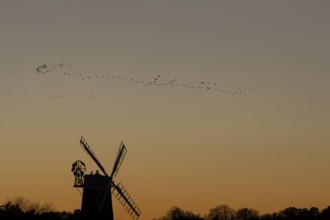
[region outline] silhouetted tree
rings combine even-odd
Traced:
[[[271,214],[268,213],[263,215],[259,218],[262,220],[273,220],[273,218],[272,214]]]
[[[330,206],[326,207],[328,208],[323,209],[319,215],[319,219],[322,220],[329,220],[330,218]]]
[[[259,218],[259,212],[256,210],[248,208],[242,208],[238,210],[237,209],[236,215],[236,219],[239,220],[258,220]]]
[[[311,207],[309,210],[306,208],[300,209],[299,216],[301,217],[298,219],[305,220],[317,220],[319,217],[319,213],[320,215],[319,209],[315,207]]]
[[[283,219],[298,220],[299,220],[300,214],[300,210],[298,208],[292,207],[288,207],[290,208],[287,208],[279,212],[279,214]]]
[[[8,202],[1,206],[0,211],[0,219],[17,219],[22,218],[22,217],[24,213],[20,207],[16,204],[10,203],[12,202]]]
[[[15,206],[25,213],[25,212],[41,214],[42,213],[54,211],[54,210],[53,206],[49,203],[45,203],[41,204],[37,202],[29,201],[31,200],[21,197],[14,197],[11,199],[7,199],[6,202],[8,204],[12,204],[12,206]]]
[[[203,220],[203,218],[199,215],[195,214],[190,211],[185,211],[181,209],[178,207],[173,207],[167,212],[166,216],[164,216],[160,218],[157,219],[160,220]]]
[[[55,212],[51,204],[47,203],[41,204],[35,202],[31,202],[31,201],[22,197],[16,197],[11,199],[7,199],[3,205],[0,205],[0,219],[3,220],[65,220],[63,219],[70,220],[78,220],[77,216],[70,213],[61,212]]]
[[[309,209],[305,208],[300,209],[302,208],[289,207],[279,212],[279,216],[278,218],[279,220],[283,219],[286,220],[318,220],[320,216],[319,208],[313,207]]]
[[[208,220],[235,220],[235,210],[226,205],[220,205],[215,207],[211,209],[210,209],[209,213],[207,217]]]

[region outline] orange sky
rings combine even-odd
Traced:
[[[142,211],[141,220],[163,216],[173,205],[205,215],[215,205],[226,204],[236,209],[246,207],[257,209],[262,213],[278,211],[289,206],[323,208],[329,205],[330,178],[327,173],[329,165],[330,83],[329,64],[330,2],[326,1],[205,1],[129,1],[95,2],[94,1],[0,1],[1,48],[0,59],[0,88],[1,108],[0,201],[16,196],[24,196],[34,201],[51,202],[59,210],[71,211],[80,207],[81,197],[72,186],[74,178],[70,171],[72,162],[83,159],[89,172],[97,167],[79,145],[80,136],[84,136],[106,169],[110,172],[121,140],[127,145],[128,153],[115,181],[122,182]],[[146,86],[129,80],[149,81],[158,76],[161,84],[177,78],[177,84],[204,86],[203,89],[190,89],[185,86]],[[38,74],[35,69],[45,63],[50,67],[64,63],[47,74]],[[114,199],[116,219],[127,219],[127,213]],[[201,82],[217,83],[210,90]],[[234,96],[214,89],[231,92],[245,91]],[[83,81],[79,75],[94,77]],[[119,75],[124,79],[110,78]]]

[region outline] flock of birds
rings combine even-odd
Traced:
[[[68,98],[78,97],[82,98],[89,99],[100,97],[101,97],[105,96],[103,94],[99,94],[85,95],[79,95],[73,94],[71,95],[61,95],[51,96],[47,96],[47,98],[53,99]]]
[[[118,80],[126,82],[134,83],[150,87],[150,86],[167,87],[180,87],[188,89],[212,91],[230,95],[236,95],[244,93],[252,89],[251,87],[245,88],[238,87],[233,90],[225,89],[225,83],[220,84],[220,87],[217,83],[213,82],[202,81],[197,83],[189,82],[180,82],[179,79],[175,78],[168,81],[161,81],[161,75],[158,75],[150,80],[140,80],[133,78],[128,78],[119,74],[112,75],[106,74],[87,74],[71,73],[67,71],[63,71],[62,74],[67,77],[74,78],[81,80],[94,80],[107,79]],[[64,70],[72,66],[69,64],[60,63],[52,66],[49,66],[46,64],[39,66],[36,69],[37,74],[43,75],[48,74],[60,68]],[[56,96],[48,96],[48,98],[64,98],[79,97],[76,95],[60,95]],[[97,97],[101,97],[104,95],[92,95],[88,96],[79,96],[83,98],[88,98],[88,99]]]

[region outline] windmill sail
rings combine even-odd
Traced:
[[[94,153],[87,143],[83,137],[81,137],[80,144],[85,151],[89,154],[94,161],[105,175],[108,176],[108,175],[105,170],[104,168],[96,157]]]
[[[126,148],[123,142],[121,142],[117,155],[114,165],[111,176],[110,175],[111,179],[116,176],[123,161],[127,152]]]
[[[118,185],[113,184],[112,192],[118,200],[132,217],[133,219],[137,220],[139,217],[141,213],[140,209],[137,206],[124,187],[120,182]]]

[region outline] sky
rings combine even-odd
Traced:
[[[78,159],[84,161],[88,172],[98,169],[93,161],[79,145],[80,136],[84,137],[106,169],[110,173],[121,141],[125,142],[128,152],[114,182],[123,184],[142,211],[141,220],[163,216],[173,205],[203,215],[217,205],[226,204],[235,209],[246,207],[256,209],[263,213],[276,212],[289,206],[326,208],[329,204],[330,178],[328,174],[330,147],[330,86],[329,62],[330,52],[330,2],[326,0],[312,1],[302,0],[280,1],[271,0],[229,1],[194,0],[88,1],[84,0],[56,1],[39,0],[25,1],[2,0],[0,4],[0,97],[1,103],[0,150],[0,201],[21,195],[33,201],[52,203],[58,211],[80,209],[81,195],[73,188],[74,178],[71,172],[71,164]],[[129,219],[128,214],[113,197],[115,219]]]

